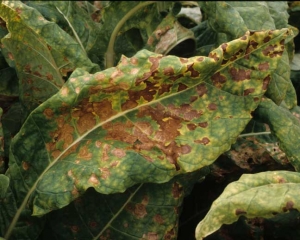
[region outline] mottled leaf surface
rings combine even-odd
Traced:
[[[244,174],[239,180],[228,185],[218,199],[214,201],[209,211],[203,220],[198,225],[196,229],[196,239],[200,240],[214,232],[220,228],[222,224],[230,224],[238,220],[239,216],[244,216],[248,218],[260,217],[269,218],[273,217],[277,214],[287,212],[293,209],[300,210],[299,196],[298,192],[300,181],[300,177],[299,173],[284,171],[278,171],[268,172],[270,171],[256,174]]]
[[[64,31],[58,27],[55,23],[47,21],[38,11],[25,5],[19,1],[2,1],[0,8],[0,13],[1,17],[6,23],[9,34],[5,37],[1,41],[5,48],[8,56],[13,63],[17,71],[19,79],[19,85],[20,97],[30,111],[50,97],[58,91],[64,83],[63,77],[68,72],[73,71],[75,67],[79,66],[88,70],[97,69],[97,66],[93,65],[76,41]]]
[[[277,66],[280,55],[270,57],[268,45],[274,46],[276,51],[283,51],[283,40],[287,33],[287,29],[258,32],[248,32],[240,38],[222,45],[210,53],[208,57],[197,56],[188,59],[171,56],[164,57],[146,50],[141,51],[131,58],[122,57],[118,66],[92,75],[79,69],[73,73],[68,81],[58,93],[43,103],[32,112],[11,144],[9,173],[11,178],[11,188],[16,191],[16,201],[19,208],[15,218],[17,220],[26,205],[33,208],[33,215],[42,215],[55,209],[64,207],[77,198],[89,187],[93,187],[98,192],[106,194],[121,192],[138,183],[148,182],[159,183],[166,182],[176,175],[194,171],[210,164],[221,154],[229,149],[251,118],[251,112],[256,108],[270,81],[270,74]],[[269,66],[268,70],[260,71],[260,64]]]
[[[39,11],[47,20],[55,23],[67,32],[80,46],[83,51],[88,55],[96,54],[90,51],[97,42],[100,41],[100,36],[101,24],[93,21],[92,17],[89,12],[79,5],[79,2],[75,1],[28,1],[26,5],[33,7]],[[86,7],[89,7],[90,3],[89,2],[85,2]]]
[[[300,151],[299,147],[300,135],[300,120],[295,116],[286,108],[278,106],[268,99],[264,99],[259,105],[255,112],[260,119],[269,125],[272,132],[278,139],[280,148],[285,152],[290,162],[295,168],[298,172],[300,168]]]
[[[76,238],[81,239],[100,239],[104,238],[115,239],[176,239],[180,209],[184,197],[188,194],[195,182],[207,174],[206,169],[178,176],[172,179],[170,182],[162,184],[142,184],[129,188],[123,193],[106,195],[97,193],[94,189],[88,189],[84,195],[76,200],[66,207],[58,211],[53,211],[48,215],[47,220],[46,227],[43,234],[43,239],[72,239]]]

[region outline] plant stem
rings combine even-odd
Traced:
[[[268,135],[272,133],[270,132],[258,132],[254,133],[252,133],[242,134],[238,136],[240,137],[255,136],[262,135]]]
[[[109,43],[106,54],[105,55],[106,68],[109,68],[114,66],[114,46],[117,35],[124,24],[132,15],[140,9],[146,6],[157,2],[155,1],[145,1],[147,2],[142,2],[140,3],[129,11],[119,22],[111,35]]]

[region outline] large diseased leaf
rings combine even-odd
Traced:
[[[64,207],[77,198],[89,187],[93,187],[98,192],[106,194],[121,192],[137,183],[150,182],[159,183],[166,182],[176,175],[197,170],[212,163],[218,156],[229,149],[251,118],[251,112],[256,108],[270,81],[270,73],[275,69],[280,58],[283,50],[284,39],[288,33],[287,29],[249,33],[231,42],[225,43],[210,53],[208,57],[198,56],[190,58],[182,58],[157,54],[144,50],[139,52],[131,58],[122,57],[117,67],[110,68],[92,75],[80,69],[76,70],[58,93],[43,103],[32,112],[11,144],[9,174],[11,179],[11,188],[16,191],[16,201],[19,208],[14,220],[18,218],[26,206],[33,209],[33,215],[42,215],[55,209]]]
[[[89,71],[96,70],[100,70],[97,66],[91,63],[85,52],[80,48],[80,44],[54,23],[48,21],[35,9],[27,6],[19,1],[2,1],[0,8],[0,13],[1,17],[6,23],[9,34],[0,41],[3,43],[2,50],[5,54],[6,58],[12,61],[11,65],[16,68],[19,79],[19,85],[20,97],[30,111],[50,97],[58,91],[64,83],[63,76],[66,76],[67,72],[72,71],[79,66]]]
[[[299,173],[284,171],[275,171],[273,172],[264,172],[256,174],[244,174],[239,180],[228,185],[218,199],[214,201],[209,211],[203,220],[198,225],[196,229],[196,239],[200,240],[214,232],[220,228],[222,224],[230,224],[238,220],[239,216],[245,216],[248,218],[260,217],[269,218],[273,217],[277,214],[286,212],[293,209],[300,210],[299,192],[300,177]]]
[[[268,99],[264,99],[259,105],[259,106],[255,112],[260,119],[269,125],[272,132],[278,139],[280,148],[285,152],[290,162],[295,168],[298,172],[300,168],[300,151],[299,147],[300,133],[300,122],[298,118],[297,118],[286,108],[278,106]]]

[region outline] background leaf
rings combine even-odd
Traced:
[[[279,213],[287,212],[293,209],[300,209],[298,198],[298,191],[300,180],[300,175],[297,173],[286,171],[275,171],[271,172],[264,172],[256,174],[244,174],[239,180],[228,185],[218,199],[214,201],[211,208],[203,220],[198,225],[196,229],[196,240],[202,239],[220,228],[222,224],[228,224],[232,223],[242,216],[246,216],[248,218],[260,217],[269,218],[273,217]]]
[[[287,108],[278,106],[274,104],[271,100],[267,99],[263,99],[259,106],[255,112],[256,116],[269,125],[272,132],[277,138],[280,144],[280,148],[285,152],[290,162],[295,168],[298,171],[300,168],[300,151],[298,147],[299,138],[300,134],[300,120],[293,115]]]
[[[13,63],[13,67],[15,67],[18,74],[19,84],[20,98],[25,105],[29,110],[33,110],[34,108],[57,92],[61,88],[64,83],[63,76],[66,76],[66,72],[73,71],[77,65],[88,70],[97,69],[97,66],[93,65],[84,52],[80,48],[79,44],[55,24],[48,21],[36,10],[27,6],[19,1],[2,1],[0,8],[0,14],[2,18],[6,23],[9,34],[1,40],[3,45],[2,50]]]
[[[40,239],[71,239],[75,238],[84,239],[96,239],[108,237],[112,239],[118,239],[122,238],[131,239],[147,239],[151,238],[162,239],[176,239],[177,235],[178,222],[181,206],[183,199],[190,191],[195,182],[207,174],[207,168],[192,173],[178,176],[167,183],[161,184],[144,184],[128,188],[125,193],[121,193],[106,195],[97,193],[94,189],[88,189],[85,194],[66,207],[58,211],[53,211],[48,216],[45,230]]]

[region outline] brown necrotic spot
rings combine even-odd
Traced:
[[[122,149],[118,148],[116,148],[112,150],[111,153],[118,158],[122,158],[126,156],[126,152]]]
[[[211,103],[208,105],[208,109],[212,111],[213,111],[217,109],[217,105],[213,103]]]
[[[163,71],[164,75],[169,76],[175,75],[174,74],[174,69],[171,67],[166,67]]]
[[[186,144],[187,145],[182,145],[180,148],[181,154],[186,154],[190,153],[192,149],[191,146],[190,146]]]
[[[136,65],[138,64],[138,59],[135,57],[134,57],[130,58],[130,60],[131,64]]]
[[[90,153],[88,147],[86,146],[84,146],[80,148],[79,152],[78,157],[83,159],[90,160],[92,157],[92,153]]]
[[[242,35],[244,36],[240,37],[241,40],[247,40],[247,36],[246,35]]]
[[[197,125],[200,126],[202,128],[206,128],[208,125],[208,123],[206,122],[202,122]]]
[[[153,221],[159,224],[163,224],[164,223],[164,219],[163,218],[160,214],[157,214],[153,217]]]
[[[244,96],[246,96],[254,92],[256,90],[254,88],[250,88],[245,90],[244,91]]]
[[[184,85],[186,84],[180,83],[178,85],[178,91],[182,91],[188,88],[188,86]]]
[[[261,63],[258,65],[258,69],[261,71],[269,70],[269,63],[267,62],[263,63]]]
[[[263,85],[262,89],[265,90],[267,90],[269,83],[271,79],[270,75],[269,75],[263,79]]]
[[[190,64],[187,66],[187,68],[186,72],[190,72],[191,73],[191,77],[198,77],[200,74],[198,71],[194,70],[193,65],[194,67],[194,63]]]
[[[268,36],[264,38],[263,41],[265,43],[269,42],[271,39],[271,38],[272,37]]]
[[[246,214],[248,213],[244,210],[240,209],[236,209],[235,213],[237,216],[245,214]]]
[[[225,53],[228,46],[228,44],[227,43],[223,43],[221,46],[222,49]]]
[[[181,195],[183,193],[183,189],[182,186],[181,186],[176,182],[175,182],[172,187],[172,196],[176,199],[178,199]]]
[[[206,145],[210,143],[210,142],[209,138],[205,137],[199,140],[194,140],[195,143],[200,143],[198,144]]]
[[[200,83],[202,84],[199,84],[196,88],[197,93],[199,97],[201,97],[205,95],[205,93],[206,95],[208,91],[206,87],[205,83]]]
[[[146,206],[144,204],[138,203],[136,205],[135,203],[134,210],[133,209],[132,213],[136,218],[140,219],[144,218],[147,214]]]
[[[195,124],[191,123],[187,124],[188,129],[191,131],[195,130],[197,127]]]
[[[94,173],[93,173],[88,180],[88,182],[93,184],[94,185],[100,184],[99,183],[99,181]]]
[[[199,57],[196,59],[198,62],[202,62],[204,59],[204,57],[200,56],[202,57]]]
[[[101,173],[101,177],[103,180],[107,179],[110,175],[111,174],[109,168],[105,167],[101,168],[99,168],[99,169]]]
[[[52,118],[54,114],[53,110],[49,108],[46,108],[43,113],[48,119]]]
[[[28,162],[22,161],[22,168],[26,171],[29,169],[30,165]]]
[[[292,201],[287,201],[286,205],[285,206],[284,208],[283,206],[283,211],[286,212],[291,210],[295,208],[293,208],[294,206],[294,202]]]
[[[187,58],[183,58],[181,57],[179,58],[181,63],[183,63],[183,64],[188,62],[188,59]]]

